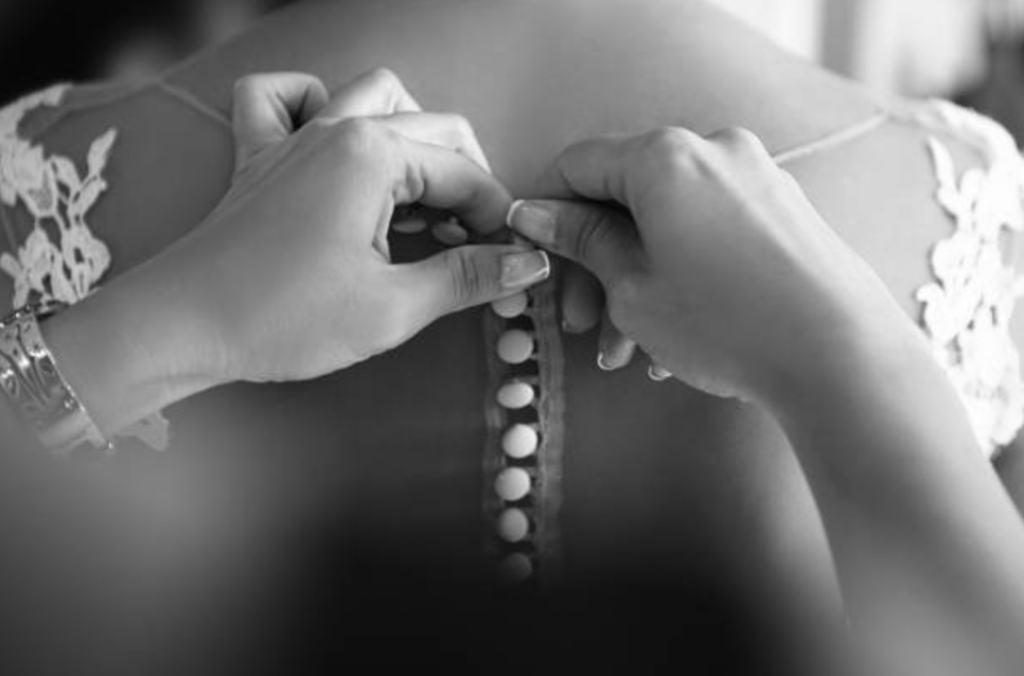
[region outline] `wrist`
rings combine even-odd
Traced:
[[[982,458],[967,413],[950,379],[930,351],[930,346],[913,323],[907,319],[903,323],[861,322],[846,330],[830,351],[810,355],[808,362],[764,403],[783,429],[802,462],[810,471],[838,479],[840,485],[882,486],[890,483],[916,485],[928,476],[957,477],[962,483]]]
[[[205,363],[204,337],[193,297],[186,290],[186,285],[162,273],[163,266],[154,263],[144,265],[120,276],[89,297],[42,322],[41,330],[61,371],[102,433],[108,437],[147,415],[217,384],[213,369]]]

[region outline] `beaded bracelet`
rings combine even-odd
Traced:
[[[67,381],[61,374],[50,350],[43,339],[38,322],[53,314],[63,306],[56,304],[34,304],[18,309],[0,321],[0,388],[10,399],[14,407],[29,424],[45,448],[58,455],[65,455],[86,444],[110,453],[114,448],[102,434]]]

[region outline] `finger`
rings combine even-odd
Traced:
[[[578,142],[566,148],[542,174],[540,188],[542,194],[565,198],[582,196],[597,201],[613,201],[630,208],[635,208],[635,196],[646,187],[644,183],[690,154],[706,146],[707,141],[694,132],[681,128],[667,127],[639,135],[627,136],[622,135],[599,137]]]
[[[433,144],[417,142],[392,132],[393,186],[395,203],[399,205],[416,203],[453,212],[458,218],[461,224],[480,234],[491,234],[503,228],[512,200],[508,190],[479,164],[456,152]]]
[[[403,112],[417,112],[423,109],[409,93],[397,75],[388,69],[378,68],[361,75],[345,86],[341,90],[320,112],[318,117],[330,121],[339,121],[354,117],[383,116]]]
[[[622,136],[604,136],[577,142],[565,148],[543,172],[539,180],[539,192],[544,195],[566,199],[583,197],[600,201],[615,201],[626,206],[625,173],[625,160],[633,149],[632,137]]]
[[[579,265],[570,262],[566,265],[562,279],[561,291],[562,329],[568,333],[584,333],[595,327],[600,320],[604,301],[603,289],[596,278]]]
[[[503,245],[473,245],[450,249],[422,261],[394,267],[403,293],[410,301],[415,323],[419,326],[424,326],[447,314],[508,297],[548,278],[551,271],[550,259],[543,251]]]
[[[597,364],[603,371],[611,371],[621,369],[629,364],[636,350],[636,343],[622,334],[615,326],[606,312],[602,316],[600,333],[598,340],[598,347]]]
[[[238,80],[234,89],[232,124],[236,145],[235,170],[248,163],[255,154],[286,139],[299,127],[314,116],[326,105],[328,97],[326,88],[318,78],[308,74],[283,72],[251,75]]]
[[[515,202],[506,219],[510,228],[545,249],[583,265],[597,276],[606,285],[642,260],[642,248],[631,220],[619,211],[608,207],[567,200],[533,200]]]
[[[474,161],[489,173],[491,169],[473,128],[466,118],[456,114],[434,113],[398,113],[385,117],[378,118],[380,122],[408,138],[421,142],[441,146],[459,153]]]

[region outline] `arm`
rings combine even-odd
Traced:
[[[1018,645],[1024,630],[1024,523],[991,465],[978,450],[960,402],[948,380],[910,328],[903,337],[864,335],[843,349],[846,358],[822,362],[835,368],[815,369],[805,384],[774,395],[769,407],[782,424],[803,465],[824,518],[852,623],[869,650],[877,655],[890,672],[1014,674],[1024,656]],[[855,325],[847,333],[858,336]]]
[[[206,349],[213,346],[207,328],[197,321],[196,298],[188,288],[188,281],[174,274],[169,264],[157,258],[119,277],[100,291],[44,321],[41,330],[64,376],[73,387],[99,428],[107,437],[150,414],[222,382],[215,359],[204,360]]]
[[[456,117],[423,113],[390,72],[376,72],[361,78],[328,103],[326,90],[314,77],[290,74],[255,76],[236,87],[235,124],[238,158],[234,181],[225,199],[200,226],[159,255],[108,284],[102,290],[47,321],[42,328],[61,370],[103,433],[110,434],[150,412],[219,383],[231,381],[301,380],[337,371],[400,344],[444,314],[513,294],[544,278],[549,270],[546,255],[517,245],[462,246],[412,264],[392,265],[384,242],[395,205],[418,203],[455,212],[467,226],[483,233],[499,228],[510,200],[507,192],[486,170],[472,131]]]
[[[616,201],[629,209],[629,216],[574,201],[530,201],[512,211],[511,227],[539,244],[584,264],[600,278],[607,293],[609,317],[655,361],[686,382],[711,393],[753,400],[775,415],[789,436],[807,474],[826,525],[861,659],[869,661],[868,673],[919,674],[1012,674],[1024,628],[1024,525],[995,474],[977,448],[963,408],[920,335],[873,271],[822,220],[790,176],[776,167],[757,138],[744,130],[727,130],[706,139],[684,129],[666,129],[627,139],[592,139],[569,147],[548,172],[547,189],[554,196]]]

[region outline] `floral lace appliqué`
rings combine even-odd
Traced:
[[[1010,332],[1010,321],[1016,300],[1024,291],[1024,284],[1011,265],[1005,262],[999,241],[1009,233],[1024,230],[1024,163],[1012,138],[1001,126],[977,114],[948,104],[936,103],[930,109],[926,126],[941,125],[974,144],[986,158],[987,167],[969,169],[958,179],[953,158],[946,146],[932,136],[928,143],[938,180],[937,201],[956,223],[952,235],[936,244],[931,253],[931,267],[935,280],[919,289],[916,297],[923,305],[923,326],[936,356],[955,385],[968,412],[977,440],[989,456],[1012,441],[1024,423],[1024,386],[1020,373],[1020,358]]]
[[[38,106],[57,106],[68,89],[68,85],[58,85],[25,97],[0,111],[0,202],[12,209],[22,204],[34,220],[33,229],[14,255],[5,252],[0,257],[0,268],[14,279],[13,307],[18,308],[30,301],[56,301],[72,305],[92,293],[110,266],[111,257],[108,247],[93,235],[86,221],[87,215],[108,186],[102,175],[117,137],[117,130],[110,129],[92,143],[87,156],[85,174],[81,174],[73,161],[65,157],[46,154],[41,146],[19,137],[19,126],[25,115]],[[155,449],[164,449],[169,441],[167,420],[157,413],[124,431],[122,435],[138,437]]]

